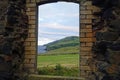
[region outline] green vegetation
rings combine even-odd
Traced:
[[[51,67],[49,66],[55,66],[57,64],[61,64],[61,66],[75,67],[79,65],[79,54],[68,54],[64,55],[39,55],[37,59],[39,60],[37,60],[38,64],[37,62],[38,66],[36,67],[40,68],[38,67],[43,67],[47,66]]]
[[[79,52],[79,46],[73,46],[75,47],[71,46],[69,47],[64,47],[52,50],[45,52],[47,53],[41,54],[39,55],[53,55],[66,54],[78,54]]]
[[[58,64],[54,67],[47,67],[49,66],[46,67],[38,68],[38,74],[43,75],[48,75],[61,76],[67,76],[78,77],[79,75],[79,68],[77,67],[71,67],[71,68],[60,66],[62,65]]]
[[[53,50],[65,47],[68,47],[73,46],[71,47],[76,46],[80,45],[79,44],[79,37],[75,36],[69,36],[71,37],[67,37],[53,42],[49,43],[45,45],[47,47],[47,51]]]
[[[70,54],[62,55],[64,54],[60,55],[61,54],[57,55],[40,55],[39,54],[38,59],[37,63],[38,61],[38,67],[37,65],[38,69],[38,74],[43,75],[47,75],[62,76],[77,76],[75,77],[79,76],[79,54]]]
[[[39,60],[37,60],[38,64],[37,62],[38,66],[37,65],[38,69],[38,74],[43,75],[47,75],[62,76],[72,76],[76,77],[79,76],[79,37],[75,36],[72,36],[68,37],[52,42],[45,45],[43,45],[47,47],[47,51],[45,53],[41,54],[39,54],[37,59]]]

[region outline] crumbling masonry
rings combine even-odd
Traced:
[[[27,76],[29,72],[30,73],[36,73],[37,61],[37,54],[36,50],[37,44],[37,13],[37,9],[38,5],[46,4],[48,3],[60,1],[73,2],[79,4],[80,4],[80,76],[85,78],[89,80],[120,80],[120,60],[119,62],[120,54],[120,41],[119,37],[120,33],[120,8],[119,3],[120,5],[120,0],[1,0],[0,3],[0,80],[25,80],[25,76]]]

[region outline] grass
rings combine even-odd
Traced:
[[[59,55],[64,54],[78,54],[79,52],[79,46],[76,46],[72,47],[74,46],[70,46],[68,47],[64,47],[57,49],[48,51],[45,53],[40,55],[46,55],[44,54],[49,55],[53,55],[51,54],[55,55],[57,55],[61,54]]]
[[[66,37],[62,39],[56,41],[46,44],[47,48],[48,51],[57,49],[65,47],[70,47],[70,46],[74,47],[79,45],[79,37],[77,36],[69,36],[67,37]]]
[[[39,54],[37,60],[37,62],[38,74],[43,75],[62,76],[77,77],[79,76],[79,37],[71,36],[72,37],[67,37],[63,39],[50,43],[46,45],[47,47],[47,52],[42,54]]]
[[[67,68],[69,67],[64,67],[59,64],[58,64],[54,67],[47,67],[49,66],[46,67],[38,68],[38,74],[41,75],[48,75],[61,76],[67,76],[78,77],[79,75],[79,68],[77,67]]]
[[[57,64],[61,64],[61,66],[68,67],[78,67],[79,63],[79,54],[66,54],[62,55],[64,54],[61,54],[57,55],[39,55],[37,59],[37,66],[38,68],[42,67],[51,66],[55,66]]]
[[[37,65],[38,69],[38,74],[43,75],[47,75],[62,76],[67,76],[78,77],[79,75],[79,54],[59,54],[55,55],[39,55],[37,59],[38,59],[37,62],[38,62],[37,64],[38,66]]]

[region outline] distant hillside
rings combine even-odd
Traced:
[[[78,54],[79,52],[79,46],[76,46],[72,47],[65,47],[52,50],[48,51],[47,51],[42,55],[47,55],[45,54],[49,55],[53,55],[66,54]]]
[[[72,54],[80,52],[79,51],[79,37],[77,36],[68,36],[70,37],[66,37],[62,39],[49,43],[42,46],[38,46],[38,51],[39,55],[40,53],[51,54],[63,54],[74,53]]]
[[[39,54],[47,52],[46,51],[46,46],[38,46],[38,52]]]
[[[47,52],[48,51],[57,49],[65,47],[70,47],[79,45],[79,37],[77,36],[71,36],[64,38],[50,43],[49,43],[45,45],[46,47]]]

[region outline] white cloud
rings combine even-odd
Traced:
[[[54,36],[52,35],[56,36],[60,36],[58,37],[62,36],[63,37],[72,35],[70,36],[79,36],[79,34],[67,32],[49,32],[43,31],[39,31],[38,35],[39,37],[43,35],[44,37],[45,35],[52,36],[50,35]],[[57,39],[55,38],[51,37],[53,38],[51,39]]]
[[[64,30],[68,31],[79,32],[79,31],[78,27],[80,26],[67,26],[56,23],[43,23],[45,24],[40,24],[40,26],[44,26],[44,27],[53,29]]]
[[[67,17],[71,18],[69,17],[79,17],[79,13],[70,13],[68,14],[62,13],[58,14],[56,15],[58,16]]]
[[[39,25],[38,31],[39,29],[38,33],[39,31],[38,36],[38,45],[41,45],[46,44],[53,41],[57,40],[66,36],[77,35],[75,34],[79,33],[79,26],[68,26],[72,23],[73,22],[71,21],[76,22],[71,25],[76,25],[74,24],[78,25],[79,21],[77,24],[76,20],[77,21],[76,19],[79,19],[79,5],[77,4],[69,3],[69,5],[67,1],[67,5],[65,1],[64,3],[60,2],[60,4],[58,1],[58,4],[54,3],[56,4],[52,3],[50,4],[46,4],[39,6],[38,17],[39,17],[38,20],[38,27]],[[65,25],[61,25],[63,24],[67,24]],[[60,22],[61,24],[59,24]],[[67,25],[68,23],[69,25]]]
[[[52,14],[48,13],[44,13],[47,15],[40,15],[39,13],[39,16],[43,16],[41,17],[48,19],[46,18],[50,18],[61,17],[68,18],[72,18],[79,17],[79,13],[68,13],[70,14],[64,13],[50,13]]]
[[[38,43],[38,45],[43,45],[48,43],[54,41],[54,40],[47,38],[39,38]]]
[[[43,18],[39,18],[39,21],[43,21],[44,19]]]

